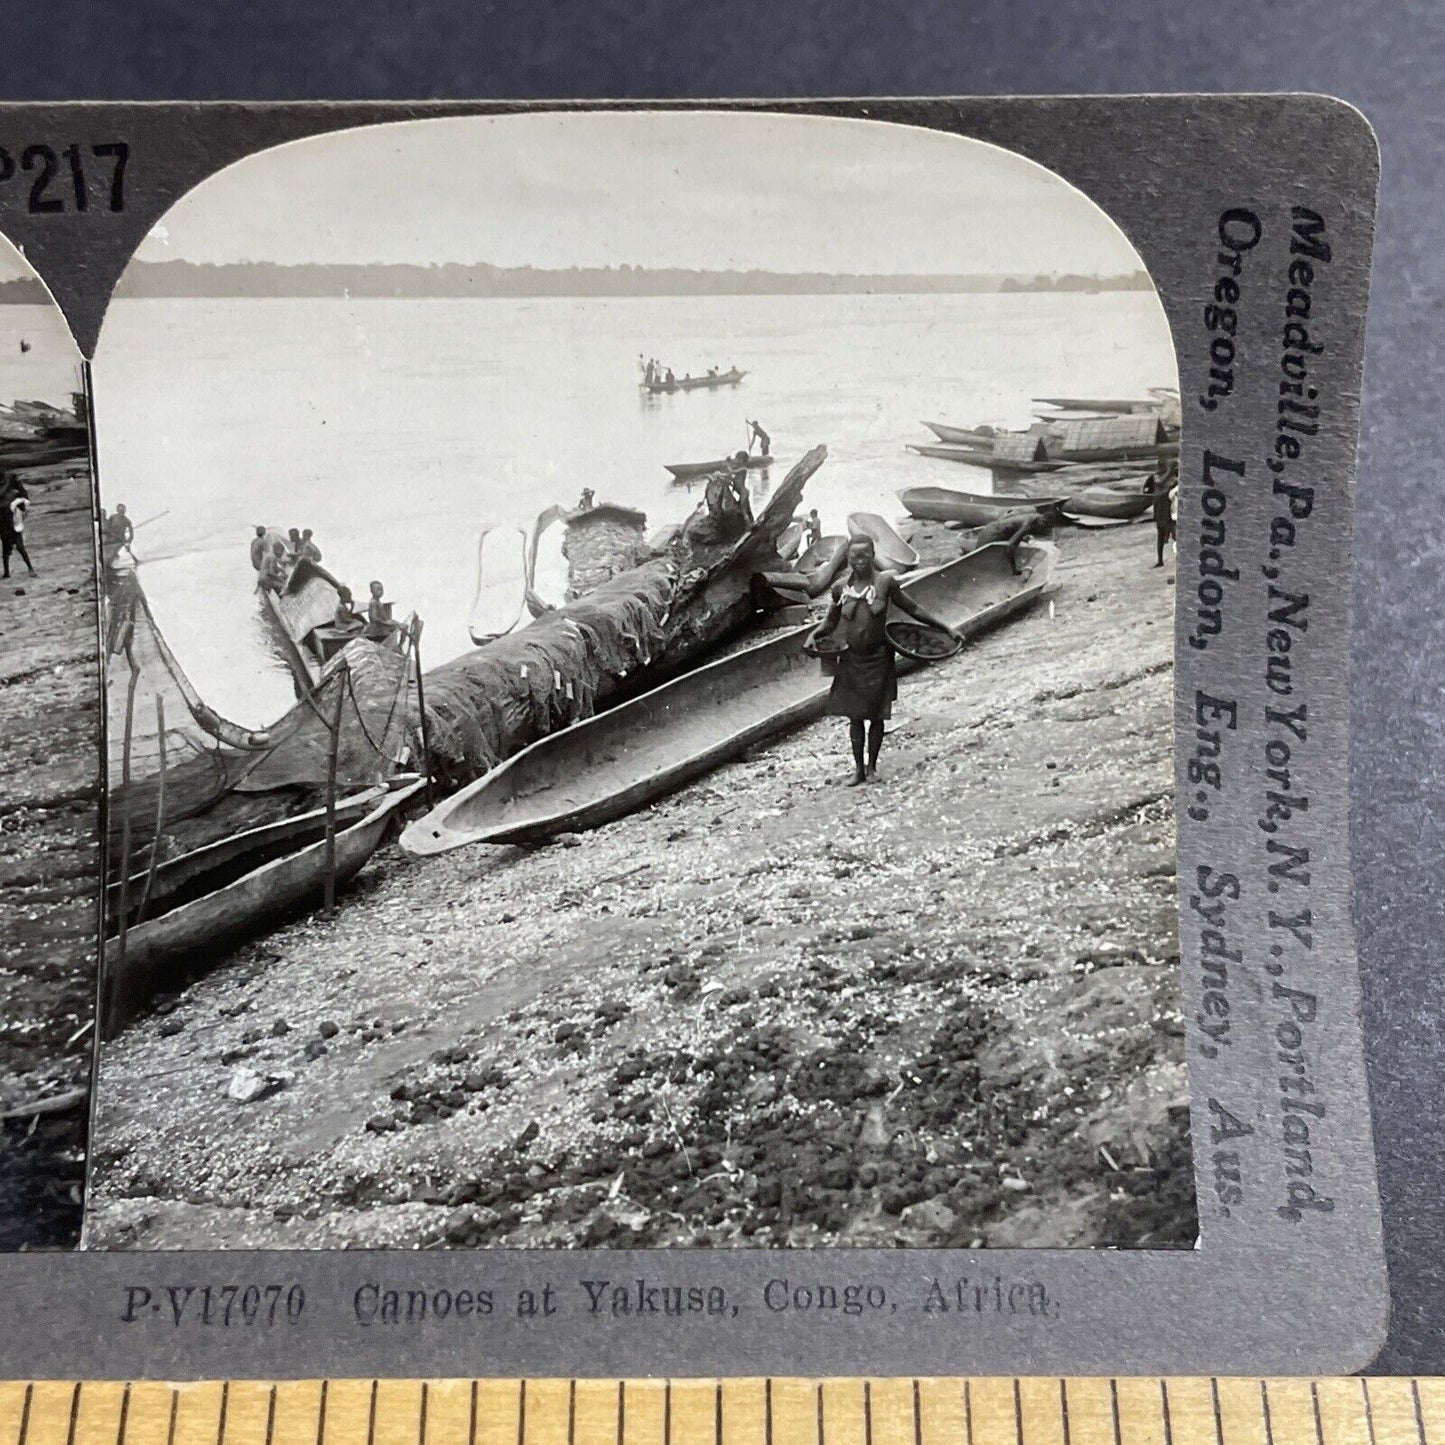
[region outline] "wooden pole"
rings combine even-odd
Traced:
[[[120,967],[124,963],[128,923],[128,892],[131,850],[131,825],[130,806],[131,760],[135,696],[139,674],[138,669],[132,664],[127,691],[125,721],[123,739],[122,775],[120,793],[122,832],[119,881],[117,952],[117,963]]]
[[[158,693],[155,698],[158,730],[158,781],[154,833],[149,865],[142,896],[137,909],[136,922],[141,923],[150,898],[161,849],[164,818],[167,763],[164,704],[162,696]]]
[[[433,807],[433,787],[432,764],[429,743],[429,736],[420,653],[420,641],[424,623],[420,617],[415,617],[412,634],[413,654],[413,663],[416,673],[422,756],[421,762],[425,781],[424,791],[427,807]]]
[[[325,843],[324,906],[328,916],[335,910],[335,882],[336,782],[342,712],[347,692],[348,666],[343,659],[333,677],[337,687],[337,699],[334,715],[330,724],[330,743],[328,765]]]

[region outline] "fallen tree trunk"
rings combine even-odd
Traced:
[[[753,573],[783,570],[776,543],[797,509],[806,482],[826,459],[826,448],[819,445],[793,467],[749,529],[731,543],[701,544],[683,527],[661,556],[616,576],[583,597],[428,673],[424,681],[434,773],[449,787],[460,787],[541,737],[667,680],[743,626],[755,611],[751,588]]]

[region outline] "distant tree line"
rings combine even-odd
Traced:
[[[674,268],[653,269],[631,266],[555,269],[450,263],[434,265],[387,264],[369,265],[311,263],[285,266],[265,262],[214,264],[170,261],[132,264],[114,293],[120,298],[208,296],[261,297],[345,296],[369,297],[576,296],[795,294],[918,294],[1045,291],[1053,292],[1150,291],[1153,283],[1143,271],[1120,275],[878,274],[804,274],[762,270],[720,271]],[[0,301],[43,299],[44,292],[35,281],[0,283]]]

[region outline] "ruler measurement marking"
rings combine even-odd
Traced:
[[[470,1395],[468,1445],[476,1445],[479,1381],[474,1378],[471,1384]]]
[[[816,1445],[824,1445],[825,1422],[824,1417],[824,1396],[822,1384],[820,1382],[816,1387]]]
[[[722,1382],[720,1379],[715,1386],[714,1405],[714,1437],[715,1445],[722,1445],[723,1439],[723,1389]]]
[[[222,1387],[221,1400],[219,1409],[216,1441],[216,1445],[224,1445],[229,1401],[230,1381],[224,1381]]]
[[[328,1389],[329,1381],[323,1380],[321,1386],[317,1428],[317,1445],[324,1445],[324,1437],[327,1411]]]
[[[575,1377],[569,1380],[567,1431],[567,1445],[575,1445],[576,1407],[576,1381]]]
[[[1411,1379],[1411,1391],[1417,1431],[1419,1438],[1420,1445],[1429,1445],[1425,1429],[1419,1389],[1417,1380]]]
[[[1325,1445],[1321,1414],[1321,1410],[1317,1383],[1313,1379],[1310,1383],[1310,1392],[1317,1445]]]
[[[764,1393],[764,1437],[765,1445],[773,1445],[773,1379],[769,1377],[765,1380]]]
[[[1210,1377],[1210,1390],[1215,1432],[1217,1445],[1225,1445],[1222,1418],[1222,1414],[1217,1377]]]
[[[1369,1392],[1367,1379],[1361,1375],[1360,1382],[1362,1401],[1367,1432],[1370,1445],[1377,1445],[1376,1435],[1371,1397]]]
[[[132,1387],[131,1382],[127,1381],[123,1389],[117,1429],[117,1445],[124,1445],[128,1421]]]
[[[379,1388],[379,1381],[373,1377],[370,1383],[368,1410],[367,1437],[367,1445],[375,1445],[375,1437],[377,1410],[377,1400]]]
[[[1274,1445],[1274,1439],[1271,1408],[1269,1401],[1267,1382],[1261,1378],[1260,1385],[1261,1401],[1265,1431],[1267,1445]]]
[[[265,1439],[265,1445],[273,1445],[277,1400],[277,1387],[273,1384],[270,1388],[269,1392]]]
[[[865,1445],[873,1445],[873,1429],[871,1381],[865,1379],[863,1386],[864,1439]],[[821,1434],[820,1436],[820,1445],[822,1445]]]
[[[426,1445],[428,1421],[428,1401],[429,1395],[428,1382],[422,1381],[418,1422],[419,1436],[419,1445]]]
[[[665,1384],[664,1389],[663,1432],[663,1445],[671,1445],[672,1425],[672,1383],[670,1377]]]
[[[81,1385],[78,1380],[72,1389],[69,1410],[69,1415],[66,1436],[66,1445],[75,1445],[76,1433],[81,1395]]]
[[[1111,1415],[1113,1431],[1114,1445],[1123,1445],[1119,1403],[1117,1379],[1112,1376],[1109,1381]]]
[[[919,1380],[915,1377],[912,1383],[913,1431],[914,1445],[923,1445],[921,1414],[921,1393]]]
[[[167,1438],[167,1445],[175,1445],[175,1432],[179,1408],[179,1389],[172,1387],[171,1396]]]
[[[626,1409],[625,1380],[619,1379],[617,1385],[617,1418],[616,1445],[624,1445]]]
[[[1159,1382],[1164,1439],[1165,1445],[1173,1445],[1173,1435],[1171,1409],[1166,1380],[1162,1376]],[[1068,1445],[1066,1434],[1065,1445]]]
[[[1069,1408],[1066,1381],[1060,1377],[1059,1384],[1059,1391],[1060,1411],[1063,1445],[1071,1445]]]
[[[1021,1388],[1019,1377],[1014,1376],[1012,1389],[1015,1427],[1015,1439],[1016,1445],[1024,1445],[1024,1437],[1022,1413]]]
[[[974,1438],[970,1381],[965,1379],[963,1389],[965,1424],[965,1433],[967,1445],[975,1445]],[[1060,1385],[1062,1392],[1063,1386],[1062,1379]]]

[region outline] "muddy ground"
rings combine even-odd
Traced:
[[[60,1102],[69,1104],[59,1112],[0,1118],[0,1249],[73,1246],[79,1236],[87,1118],[83,1091],[89,1080],[95,995],[100,728],[89,466],[82,460],[21,470],[32,504],[25,538],[38,575],[30,577],[18,556],[12,558],[12,575],[0,587],[0,918],[0,1117]]]
[[[1155,571],[1148,525],[1062,533],[1054,597],[946,663],[904,679],[876,785],[850,790],[845,723],[830,718],[801,729],[621,822],[538,849],[476,847],[420,863],[389,849],[372,864],[332,920],[314,916],[248,947],[105,1051],[86,1242],[93,1247],[863,1244],[1192,1247],[1196,1234],[1178,994],[1172,767],[1172,567]],[[925,540],[939,558],[957,552],[958,536],[932,527]]]

